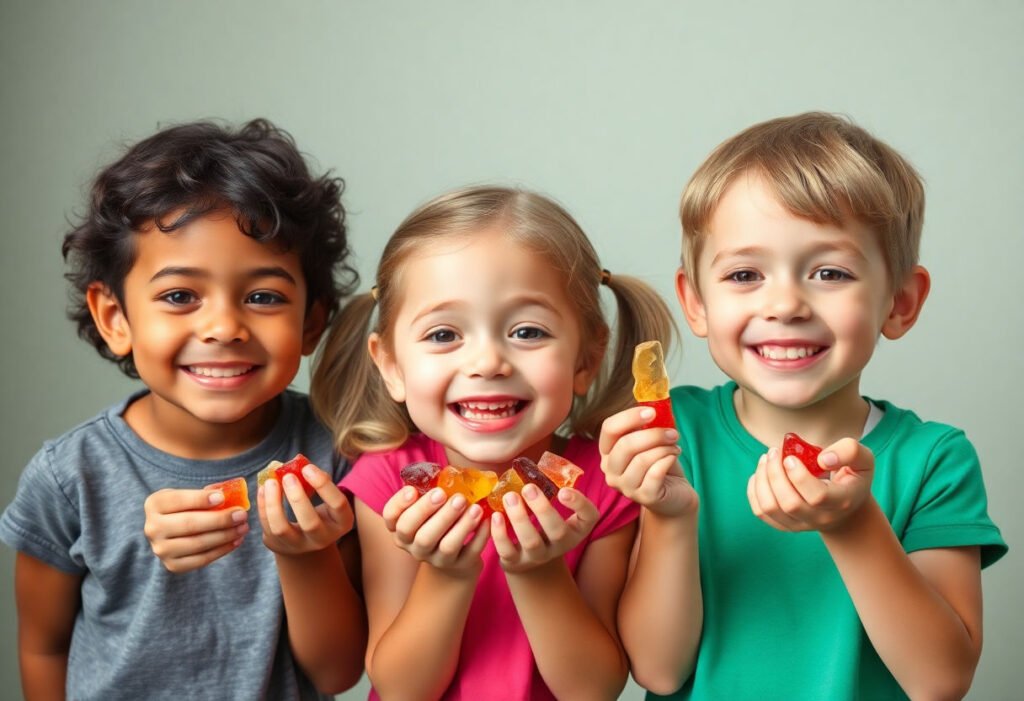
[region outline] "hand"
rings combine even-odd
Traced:
[[[476,576],[482,568],[481,553],[489,536],[489,523],[481,521],[483,510],[479,504],[469,505],[463,495],[457,494],[449,499],[443,490],[435,488],[418,498],[415,488],[406,486],[395,494],[384,506],[382,515],[386,528],[393,533],[396,545],[418,560],[450,574]]]
[[[324,502],[314,508],[298,480],[293,474],[285,474],[282,485],[274,478],[267,479],[257,492],[257,505],[263,532],[263,543],[271,550],[281,555],[292,556],[320,550],[335,545],[340,538],[352,529],[354,517],[350,503],[327,473],[313,465],[306,465],[302,470],[303,476]],[[289,520],[283,507],[282,488],[296,518],[295,523]]]
[[[223,492],[215,489],[163,489],[149,495],[144,503],[145,520],[144,531],[154,553],[169,571],[179,573],[201,568],[231,552],[239,546],[249,529],[247,512],[243,509],[216,510],[224,500]]]
[[[796,457],[790,456],[782,463],[780,450],[774,446],[760,459],[756,470],[749,480],[747,494],[753,513],[763,521],[782,531],[826,531],[839,527],[864,504],[869,495],[874,471],[874,457],[870,450],[851,438],[845,438],[823,449],[819,457],[819,465],[831,473],[830,481],[814,477]]]
[[[677,459],[681,451],[676,443],[678,432],[673,429],[643,428],[646,422],[653,418],[655,410],[645,407],[634,407],[615,414],[604,421],[599,438],[599,449],[601,456],[601,467],[608,485],[652,512],[664,516],[681,516],[693,513],[697,510],[699,501],[696,493],[685,477]]]
[[[492,515],[491,536],[502,567],[507,572],[517,573],[528,571],[560,557],[580,543],[593,529],[600,515],[593,503],[577,490],[569,488],[560,489],[557,497],[562,504],[575,511],[568,519],[564,519],[536,485],[528,484],[523,487],[521,496],[511,492],[504,495],[505,518],[499,512]],[[506,517],[517,539],[518,545],[509,536],[506,524]],[[536,518],[538,527],[534,526],[531,520],[531,512]]]

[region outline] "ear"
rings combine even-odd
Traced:
[[[127,356],[132,350],[131,330],[125,313],[115,294],[104,284],[98,281],[90,284],[86,291],[86,302],[98,331],[112,352],[119,357]]]
[[[888,316],[884,322],[881,331],[886,338],[892,340],[898,339],[908,332],[916,322],[930,290],[930,275],[923,266],[915,266],[900,286],[895,290],[892,307]]]
[[[406,396],[404,379],[400,369],[395,361],[394,356],[386,350],[379,334],[375,332],[368,337],[368,351],[373,361],[380,373],[390,396],[396,402],[404,402]]]
[[[675,283],[676,294],[687,321],[688,326],[695,335],[702,338],[707,337],[708,329],[707,330],[706,310],[698,292],[687,275],[684,268],[680,267],[676,272]]]
[[[315,350],[326,327],[327,314],[326,309],[321,301],[317,300],[311,305],[306,314],[303,326],[302,339],[302,355],[309,355]]]

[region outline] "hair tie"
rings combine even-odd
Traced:
[[[373,300],[377,303],[379,295],[377,284],[371,287],[369,293]]]
[[[606,269],[602,269],[601,274],[600,283],[607,286],[610,283],[611,275],[610,271]]]

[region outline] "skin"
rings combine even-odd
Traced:
[[[123,418],[140,437],[161,450],[190,459],[214,459],[234,455],[256,444],[273,424],[278,412],[278,396],[295,377],[302,356],[313,350],[324,327],[325,314],[319,302],[307,306],[307,290],[297,253],[283,253],[243,235],[230,212],[213,212],[168,235],[151,226],[135,234],[137,258],[124,281],[124,305],[100,282],[88,287],[86,299],[98,329],[109,347],[118,355],[133,354],[141,379],[152,391],[129,406]],[[63,697],[68,648],[80,600],[80,579],[20,554],[16,562],[16,596],[19,619],[19,648],[26,699]],[[151,495],[145,502],[145,532],[154,552],[171,572],[184,572],[204,566],[234,550],[248,531],[244,510],[210,510],[224,501],[220,491],[165,489]],[[213,378],[214,374],[238,376]]]
[[[918,265],[897,285],[889,279],[881,246],[873,234],[854,220],[840,226],[812,222],[790,214],[756,173],[740,175],[725,192],[710,221],[708,237],[698,263],[699,290],[681,269],[677,274],[677,292],[691,331],[707,340],[713,359],[739,386],[733,401],[744,428],[766,445],[780,446],[785,432],[793,431],[824,448],[818,464],[830,472],[829,480],[816,479],[795,457],[782,462],[777,446],[761,458],[750,479],[747,494],[753,514],[779,531],[818,531],[842,577],[871,642],[897,681],[912,698],[960,698],[967,692],[980,655],[982,635],[979,551],[977,547],[932,549],[906,554],[870,491],[874,468],[874,455],[851,436],[860,436],[869,410],[859,391],[860,377],[880,335],[897,340],[914,325],[931,285],[927,271]],[[654,464],[667,449],[668,439],[644,441],[622,434],[629,420],[621,415],[609,419],[609,457],[614,464]],[[675,670],[666,666],[649,672],[654,679],[671,680]],[[633,660],[644,653],[631,647],[623,633]]]
[[[469,606],[483,565],[480,554],[489,539],[493,542],[544,681],[556,696],[567,698],[615,698],[624,686],[627,668],[614,620],[635,528],[626,527],[588,545],[574,580],[561,557],[590,533],[599,515],[595,506],[578,491],[563,488],[557,498],[574,512],[565,521],[537,489],[530,486],[505,498],[507,521],[499,515],[481,524],[481,509],[457,495],[449,500],[437,489],[418,499],[412,487],[399,490],[379,515],[357,499],[356,504],[370,632],[366,663],[369,676],[382,697],[427,698],[439,696],[453,679]],[[553,432],[567,416],[574,394],[587,391],[596,369],[583,364],[578,318],[557,274],[538,255],[510,243],[498,228],[426,247],[404,265],[401,278],[407,292],[387,344],[376,334],[368,347],[394,400],[405,404],[418,428],[444,445],[450,464],[502,471],[515,456],[536,458],[553,444]]]

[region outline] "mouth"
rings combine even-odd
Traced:
[[[244,364],[240,365],[220,366],[198,365],[191,365],[185,366],[185,370],[191,374],[199,377],[221,379],[239,377],[250,373],[256,370],[258,366],[249,364]]]
[[[763,358],[775,361],[785,361],[800,360],[812,357],[826,349],[828,347],[813,345],[789,345],[785,346],[770,344],[753,346],[752,350]]]
[[[511,418],[518,414],[527,406],[528,401],[510,398],[508,399],[480,400],[465,400],[452,403],[448,406],[451,410],[467,421],[493,421]]]

